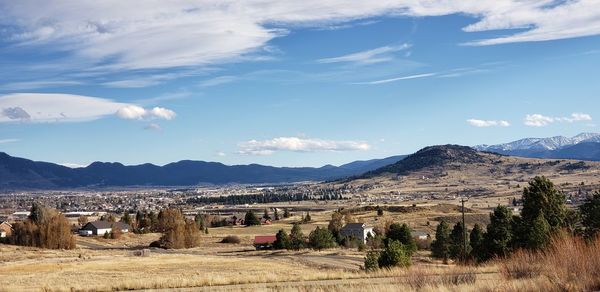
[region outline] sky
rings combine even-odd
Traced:
[[[425,146],[449,143],[467,145],[503,143],[526,137],[573,136],[582,132],[600,132],[597,120],[600,116],[600,6],[596,0],[565,1],[465,0],[345,1],[341,0],[149,1],[16,1],[0,0],[0,151],[16,156],[77,167],[96,161],[117,161],[126,164],[154,163],[160,165],[185,159],[223,162],[230,165],[255,163],[278,166],[319,166],[412,153]]]

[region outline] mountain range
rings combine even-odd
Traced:
[[[120,163],[95,162],[86,167],[78,168],[71,168],[56,164],[45,162],[40,162],[14,157],[0,151],[0,190],[29,189],[52,189],[86,187],[132,186],[188,186],[204,184],[257,183],[277,183],[330,180],[357,175],[394,163],[406,156],[392,156],[387,158],[353,162],[339,166],[327,165],[319,168],[307,167],[274,167],[255,164],[230,166],[215,162],[193,161],[185,160],[161,166],[146,164],[127,166]]]
[[[0,190],[35,189],[56,189],[86,187],[91,188],[137,186],[190,186],[206,184],[232,184],[287,183],[305,181],[322,181],[353,177],[366,177],[383,173],[406,174],[428,165],[443,165],[449,161],[458,162],[464,165],[482,163],[480,152],[491,152],[505,155],[532,158],[555,159],[567,159],[600,161],[600,134],[590,133],[583,133],[570,138],[560,136],[548,138],[527,138],[508,143],[496,145],[480,145],[472,147],[451,145],[427,147],[409,156],[401,155],[378,159],[353,162],[339,166],[327,165],[320,167],[275,167],[256,164],[244,165],[230,165],[214,162],[184,160],[160,166],[152,164],[131,165],[127,166],[120,163],[95,162],[86,167],[72,168],[52,163],[35,161],[16,157],[0,152]]]
[[[596,133],[582,133],[573,137],[558,136],[546,138],[527,138],[507,143],[494,145],[480,145],[473,147],[479,151],[492,152],[506,155],[533,158],[560,159],[570,159],[583,160],[600,161],[600,134]]]

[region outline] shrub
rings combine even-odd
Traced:
[[[376,251],[369,251],[366,256],[365,258],[364,265],[364,269],[367,271],[373,271],[379,269],[379,259],[380,253]]]
[[[242,241],[241,240],[238,236],[231,235],[227,235],[229,236],[225,236],[221,241],[221,243],[234,244],[238,244]]]
[[[334,237],[328,229],[318,227],[309,234],[309,244],[313,249],[320,250],[334,247],[336,245]]]
[[[381,252],[378,262],[380,268],[387,268],[399,266],[400,267],[407,267],[411,265],[410,258],[410,253],[404,245],[398,241],[391,241],[383,252]]]

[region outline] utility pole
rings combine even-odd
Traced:
[[[465,201],[465,197],[461,197],[462,211],[463,237],[463,263],[466,262],[467,258],[467,253],[466,255],[467,249],[467,230],[465,222],[465,209],[464,204],[466,200]]]

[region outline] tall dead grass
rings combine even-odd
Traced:
[[[544,278],[548,283],[552,290],[563,291],[595,291],[600,290],[600,236],[591,242],[587,242],[580,238],[567,235],[561,235],[553,239],[547,248],[540,252],[524,251],[517,251],[509,258],[500,262],[500,272],[507,279],[532,279],[540,277]]]

